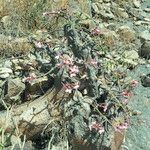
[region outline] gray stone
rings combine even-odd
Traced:
[[[136,8],[139,8],[141,5],[140,0],[133,0],[133,3]]]
[[[140,20],[133,23],[137,26],[144,25],[145,25],[149,26],[150,24],[150,22],[146,21],[142,21]]]
[[[11,22],[11,17],[9,16],[4,16],[3,18],[2,16],[1,23],[2,23],[4,28],[8,28],[6,27],[10,26]]]
[[[150,74],[146,75],[141,76],[141,82],[144,87],[150,87]]]
[[[134,51],[136,50],[132,50],[130,51],[125,51],[125,57],[129,59],[135,60],[139,58],[138,52]]]
[[[35,150],[35,148],[32,146],[32,142],[29,141],[29,142],[26,142],[24,143],[24,146],[23,146],[23,142],[20,142],[20,143],[18,142],[18,143],[13,145],[13,146],[6,147],[5,150],[12,150],[13,149],[13,150]],[[18,141],[18,138],[15,140]],[[23,146],[23,147],[22,146]]]
[[[139,51],[139,55],[144,58],[149,59],[150,59],[150,41],[147,41],[143,43]]]
[[[150,8],[145,8],[144,10],[145,12],[150,13]]]
[[[128,13],[122,8],[114,7],[113,10],[114,13],[117,17],[126,18],[126,19],[129,18]]]
[[[101,13],[102,17],[109,19],[114,19],[115,17],[113,13],[112,12],[106,13],[108,12],[101,12],[100,15]]]
[[[107,2],[106,3],[110,2],[110,0],[103,0],[103,2]]]
[[[25,88],[25,84],[21,82],[21,79],[20,78],[16,78],[14,79],[9,79],[5,84],[5,89],[7,92],[6,91],[4,99],[8,104],[12,104],[15,103],[15,102],[20,100],[21,96],[21,94]]]
[[[92,6],[93,9],[96,14],[99,14],[100,12],[99,7],[98,9],[97,3],[93,3]]]
[[[139,36],[139,37],[143,43],[145,41],[150,41],[150,32],[147,30],[143,31]]]
[[[12,70],[9,68],[0,68],[0,78],[4,79],[9,77],[10,75],[11,73],[12,75]]]

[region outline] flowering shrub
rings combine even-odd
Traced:
[[[129,110],[127,105],[132,94],[132,89],[139,83],[135,80],[131,80],[128,85],[125,79],[126,74],[124,66],[121,67],[123,61],[118,61],[116,57],[111,56],[110,52],[108,47],[104,52],[103,48],[94,37],[101,34],[100,28],[96,27],[93,29],[88,31],[78,24],[76,20],[72,19],[71,16],[67,15],[64,17],[68,19],[66,23],[63,27],[64,34],[60,44],[57,43],[50,47],[49,48],[48,43],[44,42],[34,41],[36,48],[40,48],[42,53],[46,52],[50,60],[48,74],[54,78],[54,82],[55,88],[61,88],[72,97],[74,97],[77,90],[80,92],[82,96],[86,96],[92,99],[91,110],[91,119],[94,115],[97,121],[87,121],[93,123],[86,123],[90,131],[94,130],[100,134],[106,133],[110,128],[120,132],[127,129],[129,124],[126,120],[128,120],[130,115]],[[56,13],[47,12],[42,15],[47,16],[55,14]],[[115,121],[119,117],[123,119],[116,123]],[[59,11],[59,15],[61,14]]]

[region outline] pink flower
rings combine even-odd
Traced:
[[[63,88],[64,88],[66,93],[71,93],[72,91],[72,89],[71,84],[65,83],[67,84],[63,84]]]
[[[33,73],[31,74],[27,77],[25,77],[23,78],[23,82],[26,82],[31,83],[36,77],[37,76]]]
[[[96,27],[92,29],[91,32],[92,35],[100,35],[101,34],[101,30],[97,27]]]
[[[69,71],[70,77],[75,77],[76,75],[79,71],[78,66],[75,66],[75,65],[71,67],[70,66]]]
[[[130,97],[131,95],[132,94],[128,91],[126,90],[122,92],[122,96],[126,97]]]
[[[35,42],[35,46],[38,48],[42,48],[43,46],[43,44],[39,41],[40,42]]]
[[[62,66],[62,64],[60,63],[58,63],[57,62],[56,67],[61,68]]]
[[[73,89],[78,89],[79,87],[80,86],[78,82],[73,85]]]
[[[97,61],[93,59],[92,59],[90,63],[90,64],[95,66],[96,64],[97,66]]]
[[[102,127],[99,123],[93,122],[89,125],[90,132],[92,129],[98,130],[98,131],[101,135],[104,131],[104,127]]]
[[[108,104],[99,104],[98,107],[102,108],[105,113],[108,108]]]
[[[79,88],[79,83],[78,82],[76,83],[68,84],[70,83],[63,84],[63,88],[65,89],[65,92],[70,93],[73,91],[71,90],[75,90]]]
[[[132,80],[130,83],[130,84],[132,87],[136,87],[138,83],[136,80]]]
[[[128,127],[128,123],[126,122],[122,123],[121,123],[117,125],[114,127],[115,131],[121,132],[122,130],[126,130]]]
[[[128,104],[128,99],[123,99],[122,102],[125,106],[126,105]]]

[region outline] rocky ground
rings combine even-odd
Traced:
[[[47,31],[37,30],[32,33],[26,34],[21,37],[13,36],[13,34],[8,36],[7,29],[10,25],[10,15],[6,15],[1,18],[0,52],[1,59],[0,68],[0,91],[1,95],[0,108],[1,109],[0,116],[1,121],[0,126],[9,131],[13,129],[14,123],[16,127],[18,127],[21,133],[26,133],[26,137],[20,137],[22,142],[24,138],[29,139],[25,144],[24,150],[35,149],[48,149],[50,146],[52,150],[69,149],[65,134],[67,129],[67,122],[61,131],[63,136],[59,137],[57,134],[58,130],[63,123],[58,121],[60,116],[60,112],[65,113],[64,117],[69,119],[71,113],[77,113],[76,110],[81,110],[78,112],[82,115],[76,115],[70,122],[74,131],[82,133],[74,133],[75,136],[80,136],[85,134],[84,124],[79,123],[86,121],[80,116],[85,116],[85,120],[90,116],[90,110],[91,100],[78,93],[70,103],[65,104],[63,103],[58,104],[53,102],[53,96],[56,89],[49,90],[54,84],[54,76],[48,76],[52,64],[49,64],[49,60],[53,61],[52,55],[55,53],[41,49],[43,46],[41,42],[36,42],[42,40],[45,42],[50,44],[49,47],[53,47],[53,49],[57,54],[57,51],[65,41],[63,38],[59,39],[57,35],[53,38]],[[148,132],[150,128],[149,110],[150,102],[149,103],[150,95],[150,30],[150,4],[149,0],[113,0],[91,0],[86,0],[78,4],[71,0],[70,3],[74,6],[75,3],[77,7],[70,7],[72,11],[76,11],[76,8],[80,8],[84,13],[80,16],[82,21],[78,23],[91,29],[95,27],[99,30],[93,30],[100,34],[102,44],[108,45],[112,53],[110,53],[105,57],[109,59],[114,57],[115,60],[121,60],[125,66],[127,66],[128,75],[132,78],[138,81],[138,86],[134,89],[132,98],[129,102],[129,106],[134,110],[134,114],[131,118],[129,128],[126,132],[125,139],[121,149],[124,150],[149,150],[150,146],[149,142],[150,136]],[[72,149],[87,149],[91,150],[96,149],[94,146],[81,144],[77,139],[72,139]],[[11,143],[21,143],[21,145],[17,144],[13,148],[17,150],[25,143],[19,142],[20,140],[19,135],[17,136],[11,136]],[[69,95],[64,95],[64,91],[59,91],[58,98],[56,95],[55,100],[64,99]],[[62,140],[55,145],[52,136],[50,141],[46,142],[50,139],[49,135],[54,135]],[[79,102],[75,98],[79,96],[83,100],[81,104],[74,107],[75,100]],[[43,137],[37,133],[44,128]],[[108,144],[105,136],[105,144],[103,148],[105,150]],[[58,105],[61,105],[59,109],[62,107],[66,109],[65,111],[58,110]],[[8,113],[13,114],[14,121],[12,121]],[[29,122],[34,126],[34,130],[26,123]],[[10,143],[8,143],[6,150],[11,149]],[[115,148],[111,148],[111,150],[119,150],[116,146]],[[8,121],[6,124],[4,117],[7,117]],[[71,107],[73,107],[71,111],[66,110]],[[34,112],[36,115],[33,120],[32,119]],[[88,140],[95,139],[88,136]],[[101,89],[102,95],[106,92]],[[33,51],[33,47],[37,47],[35,51]],[[12,112],[6,111],[10,109],[10,107]],[[121,56],[121,54],[123,54],[123,61]],[[49,106],[49,98],[51,102]],[[15,134],[20,134],[15,131]],[[56,34],[62,34],[61,32]],[[49,120],[53,120],[50,123]],[[44,133],[45,131],[48,135]]]

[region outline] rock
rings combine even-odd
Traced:
[[[53,84],[53,82],[52,81],[47,78],[49,77],[43,76],[45,77],[40,77],[36,79],[37,78],[33,79],[33,81],[29,84],[27,84],[26,89],[26,93],[29,93],[31,95],[43,95]]]
[[[114,19],[115,17],[111,11],[110,8],[110,3],[105,3],[107,4],[103,3],[102,4],[98,2],[97,3],[93,3],[92,6],[93,9],[96,14],[99,14],[103,17],[101,18],[110,19]]]
[[[3,66],[7,68],[11,68],[12,70],[11,66],[12,68],[12,64],[11,59],[10,61],[9,59],[5,61]]]
[[[11,69],[9,68],[0,68],[0,78],[5,79],[7,78],[13,73]]]
[[[142,58],[150,59],[150,41],[145,41],[142,45],[139,51],[139,56],[144,57]]]
[[[144,18],[144,21],[146,21],[150,23],[150,19],[148,18]]]
[[[97,3],[93,3],[92,6],[93,10],[96,14],[100,14],[100,11],[97,5]]]
[[[16,78],[14,79],[9,79],[5,84],[5,91],[6,89],[5,98],[4,96],[5,102],[6,102],[10,104],[16,103],[15,102],[20,100],[21,96],[21,94],[25,88],[25,84],[23,83],[22,82],[20,78]]]
[[[120,36],[121,39],[126,42],[133,42],[131,41],[135,40],[135,32],[134,31],[129,28],[131,27],[125,26],[121,26],[118,30],[117,32]]]
[[[80,12],[84,13],[82,14],[86,14],[90,16],[91,16],[91,0],[87,0],[77,1],[76,2],[73,0],[68,1],[70,0],[63,0],[65,1],[66,1],[66,5],[68,2],[68,6],[71,6],[69,7],[68,8],[70,13],[74,12],[78,12],[80,9]],[[60,6],[59,4],[56,8],[59,9],[57,7],[61,7]],[[61,1],[63,1],[61,0],[59,0]],[[56,3],[55,1],[54,3]]]
[[[9,97],[13,97],[19,95],[25,88],[24,82],[23,84],[20,78],[14,78],[16,79],[12,79],[8,80],[8,85],[7,85],[8,87],[7,91],[7,95],[9,95]]]
[[[125,58],[123,60],[124,63],[133,68],[138,65],[139,61],[138,59],[139,57],[138,52],[134,50],[130,50],[132,51],[125,51],[124,54]]]
[[[80,24],[86,26],[84,27],[92,28],[90,27],[94,26],[93,20],[90,18],[91,17],[85,14],[83,14],[80,16],[81,20],[82,21],[79,21]]]
[[[35,70],[36,66],[37,68],[37,63],[35,59],[31,59],[35,57],[31,57],[31,56],[32,55],[28,55],[28,58],[26,59],[14,59],[10,62],[12,62],[12,69],[16,75],[17,72],[26,71],[31,71]]]
[[[135,60],[139,58],[138,52],[134,50],[130,50],[132,51],[125,51],[125,57],[129,59]]]
[[[17,144],[12,143],[13,146],[6,147],[5,150],[12,150],[13,149],[13,150],[19,150],[22,149],[22,150],[35,150],[35,148],[32,146],[32,142],[28,141],[24,143],[23,142],[20,142],[18,141],[18,138],[16,138],[16,142],[17,142]],[[24,145],[24,146],[23,145]],[[22,146],[23,146],[23,147]]]
[[[150,41],[150,32],[147,30],[143,31],[139,36],[139,37],[143,43],[145,41]]]
[[[110,2],[110,0],[103,0],[104,3],[106,3]]]
[[[150,13],[150,8],[145,8],[144,10],[145,12]]]
[[[141,77],[141,80],[142,86],[146,87],[150,87],[150,74],[146,75],[142,75]]]
[[[110,19],[110,20],[115,18],[114,14],[111,12],[106,13],[108,12],[101,12],[99,13],[103,16],[102,17],[106,19]]]
[[[129,18],[128,13],[122,8],[115,7],[113,11],[114,13],[117,17],[126,18],[126,19]]]
[[[149,26],[150,24],[150,22],[146,21],[137,21],[133,23],[137,26],[144,25],[145,25]]]
[[[1,23],[2,23],[4,28],[6,28],[11,25],[11,18],[8,14],[7,16],[5,16],[1,19]]]
[[[140,0],[133,0],[133,3],[136,8],[139,8],[141,5]]]
[[[68,141],[62,141],[60,142],[56,145],[57,144],[53,145],[52,144],[51,150],[58,150],[62,149],[66,150],[68,147]]]

